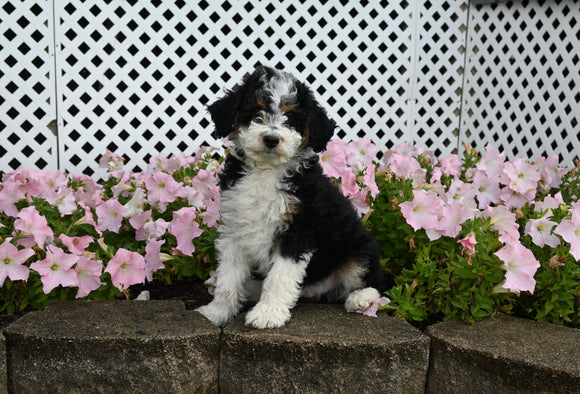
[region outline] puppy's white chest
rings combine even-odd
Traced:
[[[222,235],[235,240],[240,252],[244,253],[247,258],[255,259],[258,264],[264,264],[264,260],[269,261],[275,235],[286,225],[285,220],[286,214],[293,205],[296,198],[281,189],[281,170],[276,168],[269,169],[256,169],[249,172],[231,189],[224,191],[221,200],[221,211],[223,224],[220,229]]]

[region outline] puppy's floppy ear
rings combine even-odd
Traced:
[[[329,119],[325,111],[314,98],[312,92],[306,87],[303,85],[298,89],[306,89],[306,105],[309,110],[307,117],[307,129],[309,134],[307,146],[309,146],[316,152],[320,152],[327,148],[325,147],[334,134],[335,124],[331,119]]]
[[[237,114],[244,100],[247,101],[252,99],[248,94],[252,89],[256,89],[260,81],[262,76],[271,70],[265,67],[257,66],[253,72],[245,75],[242,82],[231,90],[226,92],[225,96],[208,106],[208,110],[216,127],[216,136],[220,138],[226,137],[236,131],[237,123]]]
[[[242,94],[243,86],[237,86],[232,90],[227,92],[225,96],[219,99],[212,104],[208,106],[208,110],[215,125],[215,133],[218,138],[222,138],[226,137],[235,131],[235,120]]]

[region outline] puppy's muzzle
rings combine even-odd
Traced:
[[[277,147],[279,145],[280,141],[280,137],[276,135],[268,134],[267,134],[263,136],[263,143],[265,147],[269,149],[273,149]]]

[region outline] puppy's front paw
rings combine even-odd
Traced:
[[[270,307],[266,305],[257,304],[254,308],[247,313],[245,322],[246,326],[249,326],[260,329],[269,328],[275,328],[282,327],[291,317],[289,309],[281,306]]]
[[[217,326],[223,326],[229,322],[235,315],[235,311],[232,311],[228,308],[222,305],[217,304],[213,302],[209,304],[198,308],[195,310],[203,315],[213,323]]]

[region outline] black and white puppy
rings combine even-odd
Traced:
[[[283,326],[290,317],[290,311],[300,297],[327,302],[345,301],[347,311],[365,310],[379,297],[384,285],[378,247],[369,232],[365,229],[352,205],[323,173],[316,153],[324,150],[336,127],[315,100],[310,89],[287,72],[259,66],[252,74],[245,77],[242,83],[208,107],[219,137],[228,137],[234,142],[220,176],[222,225],[216,245],[218,260],[214,298],[211,303],[197,310],[219,327],[230,321],[240,310],[252,291],[255,277],[264,277],[258,302],[246,315],[246,325],[258,328],[271,328]]]

